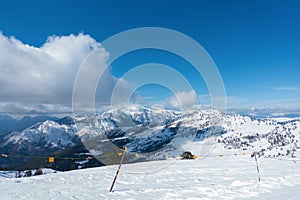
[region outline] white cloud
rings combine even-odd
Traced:
[[[168,108],[182,110],[198,109],[198,102],[197,97],[195,91],[191,90],[192,91],[180,91],[175,93],[174,96],[173,96],[166,100],[166,107]]]
[[[0,113],[19,114],[55,114],[71,112],[71,111],[70,107],[58,104],[36,104],[12,102],[0,102]]]
[[[224,97],[214,97],[222,102],[225,101],[226,103],[226,109],[235,108],[246,107],[248,106],[249,108],[249,104],[251,104],[250,100],[241,97],[235,96],[228,96]],[[200,94],[197,96],[199,103],[199,105],[204,108],[211,108],[211,98],[210,94]]]
[[[275,88],[275,90],[288,91],[300,91],[300,87],[279,87]]]
[[[81,64],[88,54],[97,46],[100,58],[104,64],[110,54],[96,41],[88,35],[83,34],[64,36],[52,36],[48,38],[45,44],[38,48],[25,44],[13,37],[4,36],[0,31],[0,92],[1,90],[0,101],[2,104],[1,111],[4,112],[6,106],[10,112],[13,109],[24,109],[29,105],[35,105],[37,110],[44,109],[54,109],[53,105],[71,106],[73,85],[78,70]],[[102,79],[105,83],[101,89],[106,95],[112,89],[117,80],[108,70]],[[37,105],[45,105],[40,107]],[[14,102],[16,105],[12,106]]]

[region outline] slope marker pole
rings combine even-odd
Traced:
[[[110,189],[109,192],[113,192],[112,191],[117,178],[120,171],[120,169],[125,157],[125,155],[128,149],[126,146],[122,156],[119,166],[114,177],[114,180],[113,181]]]
[[[256,166],[258,174],[258,178],[259,182],[261,181],[259,168],[258,163],[257,156],[256,158],[256,154],[255,152],[254,156],[256,164]]]

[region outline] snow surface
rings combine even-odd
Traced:
[[[118,165],[73,171],[25,178],[10,178],[0,177],[1,199],[61,199],[59,200],[70,199],[204,199],[270,199],[274,200],[279,199],[300,199],[300,161],[282,160],[266,158],[258,158],[261,175],[261,182],[258,182],[258,176],[254,159],[248,155],[244,156],[207,157],[203,159],[191,160],[167,160],[123,165],[112,194],[108,191]]]

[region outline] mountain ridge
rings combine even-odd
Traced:
[[[117,163],[118,157],[106,156],[112,152],[117,152],[119,148],[128,147],[130,152],[126,162],[132,162],[164,159],[178,156],[184,151],[192,151],[196,154],[207,155],[215,149],[219,151],[239,152],[243,151],[252,152],[258,152],[258,156],[271,157],[284,156],[295,157],[300,145],[300,119],[285,120],[261,119],[235,114],[227,114],[214,110],[190,111],[186,113],[155,108],[135,106],[110,110],[93,115],[87,115],[78,117],[68,116],[58,119],[39,122],[21,131],[15,131],[0,137],[0,147],[1,153],[20,155],[56,155],[67,156],[66,151],[71,157],[79,149],[99,160],[101,164],[108,165]],[[1,168],[9,166],[13,160],[9,162],[0,156],[2,163]],[[82,161],[90,162],[85,157],[81,156]],[[134,154],[140,154],[139,158],[135,158]],[[77,168],[86,166],[75,165]],[[20,163],[27,161],[19,159]]]

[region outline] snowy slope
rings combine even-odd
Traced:
[[[117,167],[116,165],[104,167],[73,171],[26,178],[0,178],[1,195],[1,199],[7,200],[22,199],[38,200],[58,199],[62,200],[77,199],[83,199],[87,200],[92,199],[204,199],[262,199],[266,200],[293,199],[300,199],[300,162],[282,161],[275,159],[271,159],[263,158],[259,159],[259,165],[261,172],[261,182],[258,182],[256,168],[254,160],[248,156],[239,156],[235,157],[212,157],[204,159],[190,160],[180,160],[176,161],[172,160],[141,163],[123,165],[112,194],[108,192]]]
[[[297,149],[299,152],[300,144],[300,119],[258,119],[237,115],[231,116],[227,115],[224,126],[227,129],[226,134],[218,137],[217,139],[226,150],[236,150],[253,151],[259,152],[259,156],[270,157],[287,156],[292,157],[296,156]]]

